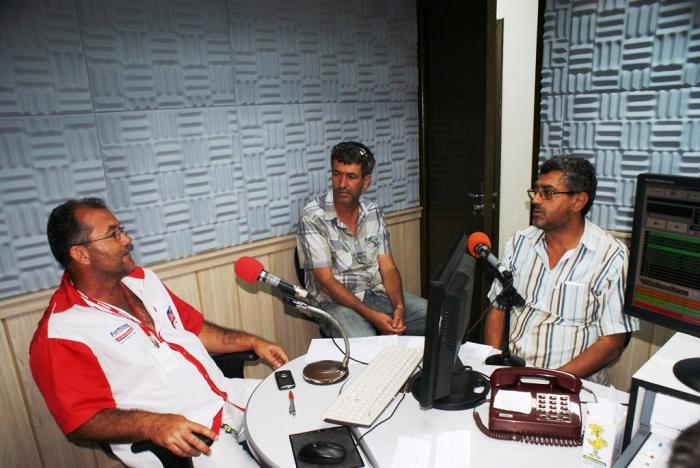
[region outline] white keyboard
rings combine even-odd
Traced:
[[[342,392],[324,414],[324,419],[342,423],[366,426],[370,426],[383,411],[411,375],[422,359],[423,353],[422,349],[404,347],[400,346],[388,346],[381,351],[369,364],[366,368],[348,382]]]

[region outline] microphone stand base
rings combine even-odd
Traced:
[[[492,365],[514,367],[525,367],[525,361],[521,357],[508,354],[508,355],[502,353],[495,355],[489,356],[484,362],[488,365]]]
[[[341,362],[329,360],[323,360],[308,364],[303,370],[303,378],[308,382],[315,385],[327,385],[336,383],[344,380],[349,374],[348,368],[343,366]]]

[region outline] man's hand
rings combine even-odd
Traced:
[[[189,420],[182,415],[158,413],[136,410],[103,409],[74,431],[67,436],[71,440],[101,441],[130,443],[149,440],[181,457],[189,457],[201,454],[210,455],[211,451],[209,447],[197,437],[197,433],[212,440],[217,440],[217,434],[207,427]]]
[[[174,414],[158,414],[153,417],[154,422],[152,426],[150,440],[155,443],[167,449],[180,457],[189,457],[196,456],[202,453],[208,456],[211,454],[211,449],[194,434],[197,433],[205,436],[213,440],[217,439],[217,435],[207,427],[194,422],[187,419],[183,416]]]
[[[253,350],[259,357],[265,361],[274,369],[276,369],[288,362],[288,358],[284,351],[280,346],[258,337],[257,336],[253,344]]]
[[[381,334],[403,334],[406,328],[401,317],[401,321],[400,326],[395,326],[393,317],[383,313],[375,311],[375,313],[372,318],[369,319],[370,321],[379,332]]]
[[[154,443],[167,449],[180,457],[188,457],[197,456],[203,453],[208,456],[211,454],[211,449],[201,440],[195,434],[200,434],[215,441],[218,435],[207,427],[189,420],[183,416],[175,414],[153,414],[149,419],[151,420],[149,425],[150,439]]]
[[[392,319],[391,324],[394,329],[402,329],[402,333],[406,327],[404,321],[404,307],[396,307],[394,310]]]

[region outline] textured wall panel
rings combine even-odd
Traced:
[[[152,109],[230,105],[235,103],[232,57],[230,53],[226,6],[225,0],[210,0],[175,2],[164,0],[153,0],[146,2],[115,2],[108,0],[78,0],[78,9],[87,65],[95,110],[102,111]]]
[[[700,176],[700,87],[700,4],[694,0],[662,1],[550,1],[546,5],[544,16],[540,151],[540,160],[558,154],[576,154],[594,161],[599,178],[598,196],[591,212],[591,219],[608,229],[631,230],[636,177],[643,172]]]
[[[45,240],[46,217],[52,208],[69,197],[103,196],[134,239],[134,256],[142,265],[293,232],[305,202],[330,188],[330,147],[342,140],[360,140],[373,149],[378,162],[369,194],[388,212],[419,204],[416,26],[415,2],[404,0],[321,2],[298,0],[188,0],[184,1],[24,0],[0,2],[0,219],[0,297],[56,285],[60,275]],[[654,132],[660,145],[678,127],[674,124]],[[673,123],[684,119],[670,111],[679,99],[670,97],[665,105]],[[688,66],[680,71],[684,79],[696,79],[696,69]],[[568,47],[563,40],[555,58],[563,64]],[[583,45],[578,54],[591,56],[592,45]],[[679,43],[678,31],[669,31],[671,45]],[[653,79],[663,80],[669,73],[658,69]],[[699,37],[685,37],[688,43],[700,44]]]
[[[45,229],[47,216],[53,206],[68,197],[105,196],[106,186],[93,115],[67,115],[40,117],[14,117],[0,118],[0,230],[0,245],[4,253],[0,257],[0,294],[11,295],[24,291],[41,289],[57,283],[60,273],[51,254],[46,240]]]
[[[372,148],[379,162],[368,194],[389,211],[416,206],[419,202],[416,24],[414,1],[400,0],[335,2],[226,0],[115,2],[107,0],[28,0],[2,2],[0,9],[0,157],[0,297],[56,285],[60,274],[45,241],[46,216],[55,205],[70,197],[103,196],[134,239],[134,258],[145,265],[294,231],[305,202],[330,188],[330,148],[340,140],[360,140]],[[659,145],[677,127],[656,129]],[[693,78],[696,70],[685,68],[682,76]],[[670,98],[666,107],[672,109],[676,100]],[[674,123],[682,117],[668,113]]]
[[[0,96],[0,115],[34,115],[92,111],[88,86],[88,79],[76,14],[74,0],[38,1],[19,1],[5,0],[0,3]]]

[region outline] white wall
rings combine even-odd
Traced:
[[[516,230],[529,225],[529,205],[525,191],[531,185],[534,108],[535,83],[536,63],[538,0],[497,0],[497,18],[504,21],[502,103],[500,207],[499,228],[499,252],[503,252],[503,246],[508,237]]]

